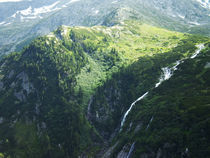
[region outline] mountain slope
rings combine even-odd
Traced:
[[[196,43],[207,40],[206,38],[173,32],[132,21],[125,21],[125,25],[119,25],[111,27],[96,26],[91,28],[81,27],[71,27],[62,26],[54,32],[46,36],[38,38],[27,47],[23,49],[21,53],[14,53],[1,60],[0,103],[0,153],[2,153],[7,157],[64,157],[76,157],[80,155],[87,155],[92,156],[102,149],[104,139],[110,137],[102,133],[92,118],[92,106],[88,113],[88,101],[95,92],[98,87],[113,78],[113,74],[127,67],[141,58],[149,58],[157,54],[158,61],[163,58],[165,53],[169,58],[168,64],[175,59],[179,59],[189,55],[194,51]],[[145,70],[140,65],[140,69]]]
[[[172,77],[157,88],[151,90],[148,96],[136,104],[129,115],[123,130],[115,140],[116,144],[113,157],[116,157],[123,153],[127,155],[133,142],[132,157],[193,157],[208,157],[209,155],[209,122],[209,66],[209,42],[199,56],[193,59],[188,59],[182,64],[178,68]]]
[[[82,144],[77,144],[82,137],[90,138],[91,132],[87,122],[81,113],[81,109],[78,103],[74,98],[77,94],[73,94],[75,82],[75,75],[79,73],[79,69],[85,64],[85,58],[82,54],[79,47],[75,46],[71,51],[66,49],[64,46],[57,44],[52,39],[48,44],[45,38],[42,38],[35,41],[20,54],[14,54],[1,62],[2,75],[1,90],[1,99],[0,103],[1,107],[1,151],[4,151],[5,156],[20,157],[33,157],[36,153],[36,157],[64,157],[71,157],[77,155],[77,152]],[[74,123],[81,124],[76,130]],[[69,141],[75,142],[73,147],[69,143]],[[11,133],[5,133],[5,129],[11,131]],[[87,138],[85,144],[91,142]],[[72,126],[63,126],[63,124],[68,124]],[[64,140],[68,137],[70,140]]]
[[[137,19],[145,23],[145,22],[151,25],[160,26],[172,30],[192,33],[201,34],[208,36],[210,31],[209,29],[210,11],[209,7],[204,7],[200,2],[193,0],[178,1],[172,0],[168,1],[164,0],[158,0],[146,1],[140,0],[136,1],[130,0],[120,0],[116,1],[110,0],[103,1],[97,0],[67,0],[61,1],[53,0],[45,2],[38,0],[34,0],[30,1],[22,1],[14,3],[0,3],[0,10],[2,13],[0,17],[0,44],[0,51],[1,55],[8,53],[15,50],[19,50],[35,37],[46,34],[54,30],[60,25],[81,26],[89,26],[105,24],[106,25],[110,25],[106,20],[117,16],[119,19]],[[209,3],[205,5],[208,6]]]

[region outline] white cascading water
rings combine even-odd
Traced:
[[[160,82],[156,83],[155,88],[157,88],[162,82],[171,78],[173,74],[174,71],[176,71],[178,66],[182,63],[183,63],[183,60],[178,60],[173,67],[169,68],[170,67],[165,67],[161,69],[162,71],[162,73],[159,79],[159,81]]]
[[[126,158],[130,158],[135,146],[135,141],[131,146],[131,147],[128,154]]]
[[[196,50],[195,54],[192,55],[191,58],[192,59],[196,57],[201,51],[201,50],[205,48],[204,44],[201,44],[197,45],[198,49]]]
[[[121,127],[120,131],[121,131],[127,116],[133,107],[136,103],[137,102],[143,99],[147,96],[148,92],[147,92],[144,94],[131,104],[130,108],[128,109],[124,115],[124,116],[121,122]]]
[[[162,73],[159,79],[159,81],[160,82],[156,83],[155,88],[156,88],[160,86],[162,82],[171,78],[174,72],[175,71],[176,71],[178,66],[185,61],[183,60],[179,60],[175,62],[173,67],[169,68],[171,67],[165,67],[161,69],[162,71]],[[131,104],[130,108],[128,109],[124,115],[123,120],[122,118],[120,130],[121,131],[127,116],[135,104],[139,101],[143,99],[147,96],[149,92],[147,92],[144,94]],[[195,53],[196,54],[193,54],[190,58],[192,59],[196,57],[201,51],[201,50],[205,48],[204,44],[200,44],[195,46],[199,47],[198,48]],[[153,118],[152,119],[153,121]]]
[[[150,126],[150,125],[152,122],[154,118],[154,117],[153,115],[149,122],[146,128],[146,131]]]

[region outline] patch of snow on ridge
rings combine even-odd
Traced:
[[[20,11],[21,14],[26,16],[31,14],[32,12],[32,7],[30,5],[30,7],[24,10]]]
[[[0,25],[3,25],[7,22],[4,21],[2,22],[0,22]]]
[[[4,26],[7,26],[11,24],[12,23],[5,23]]]
[[[196,22],[187,22],[190,24],[200,26],[198,25],[202,25],[200,23]]]
[[[11,2],[20,2],[24,0],[0,0],[0,3]]]
[[[29,8],[22,10],[18,11],[10,17],[17,18],[15,17],[19,14],[21,14],[25,16],[33,14],[32,13],[32,7],[30,6]]]
[[[99,12],[99,10],[95,10],[95,14],[98,14]]]
[[[18,16],[16,15],[20,15],[21,20],[25,19],[29,19],[42,18],[39,16],[38,15],[42,14],[47,13],[61,9],[61,8],[54,7],[59,3],[61,2],[59,1],[56,2],[50,5],[41,7],[39,8],[34,8],[33,10],[31,6],[30,6],[26,9],[18,11],[10,17],[15,18]]]
[[[113,4],[119,2],[116,0],[111,3]]]
[[[34,11],[34,15],[36,15],[50,12],[60,9],[62,8],[56,8],[58,7],[54,8],[59,2],[60,4],[60,1],[58,1],[52,4],[53,5],[44,6],[39,8],[35,8]]]
[[[71,0],[71,1],[66,4],[69,4],[80,1],[81,0]]]
[[[185,19],[185,16],[178,14],[178,15],[180,18]]]
[[[210,1],[208,0],[195,0],[200,3],[202,7],[209,9],[210,9]]]

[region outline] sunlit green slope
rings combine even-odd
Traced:
[[[5,157],[38,158],[76,157],[80,155],[95,155],[104,145],[103,143],[117,127],[123,112],[128,104],[119,105],[123,110],[118,112],[116,117],[109,119],[112,114],[105,112],[105,122],[98,126],[98,123],[102,120],[94,120],[91,115],[106,106],[109,113],[110,108],[105,104],[111,100],[104,101],[105,97],[101,94],[100,90],[107,85],[111,81],[116,78],[113,76],[124,72],[138,72],[138,78],[146,78],[145,87],[151,87],[158,78],[160,71],[160,66],[170,64],[178,59],[184,58],[194,53],[197,43],[205,42],[207,39],[202,37],[173,32],[132,21],[126,21],[123,23],[112,27],[96,26],[90,28],[86,27],[71,27],[63,26],[46,36],[38,38],[20,52],[11,54],[0,61],[0,151]],[[125,103],[127,103],[137,96],[137,93],[143,90],[140,85],[136,92],[125,98]],[[92,97],[99,96],[96,100],[93,100],[94,104],[90,110],[88,104]],[[149,73],[145,76],[143,72],[153,70],[157,70],[154,75]],[[138,80],[133,83],[137,84]]]

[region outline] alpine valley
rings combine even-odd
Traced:
[[[205,0],[69,0],[50,0],[46,1],[36,0],[0,0],[0,158],[209,158],[210,152],[210,0]]]

